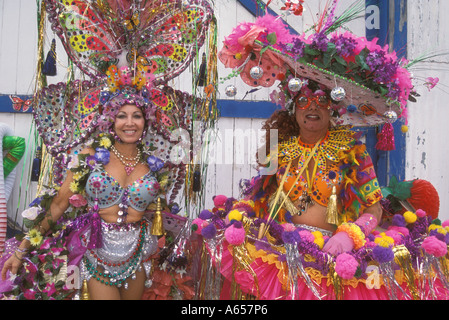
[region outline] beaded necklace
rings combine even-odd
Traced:
[[[125,167],[125,170],[128,176],[132,173],[135,168],[141,161],[141,152],[139,148],[137,154],[135,157],[129,158],[120,153],[112,144],[111,149],[116,156]]]
[[[346,126],[344,127],[340,127],[329,130],[325,138],[320,143],[316,152],[313,157],[319,169],[325,171],[327,160],[334,162],[340,161],[339,154],[340,151],[347,151],[351,149],[351,143],[354,142],[354,132],[348,129],[351,128]],[[280,143],[279,147],[280,153],[279,157],[283,157],[282,164],[299,158],[298,167],[302,167],[305,161],[311,154],[314,146],[301,142],[299,137],[292,137],[290,140]]]
[[[294,137],[287,141],[280,143],[280,157],[283,157],[282,163],[292,162],[298,158],[298,168],[305,168],[306,178],[307,183],[297,205],[300,212],[306,212],[309,207],[314,205],[311,195],[313,186],[313,181],[317,173],[318,168],[325,172],[327,165],[327,160],[334,162],[340,161],[339,155],[340,151],[347,151],[351,149],[351,144],[354,140],[354,133],[347,127],[340,127],[329,130],[325,138],[320,143],[315,146],[306,144],[300,141],[300,138]],[[306,161],[311,158],[316,162],[311,176],[308,169],[309,163]]]

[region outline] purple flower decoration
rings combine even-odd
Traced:
[[[171,207],[171,213],[174,214],[178,214],[180,211],[179,205],[175,203],[175,205],[174,203]]]
[[[156,172],[160,170],[164,167],[164,161],[155,156],[149,156],[147,160],[148,165],[151,171]]]
[[[42,197],[38,197],[34,199],[29,205],[29,207],[33,207],[39,205],[40,205],[41,201],[42,201]]]
[[[110,153],[107,149],[103,148],[96,148],[96,152],[94,156],[96,161],[102,163],[103,165],[107,165],[109,163],[110,159]]]
[[[328,43],[329,41],[325,33],[324,32],[320,32],[313,35],[313,39],[310,47],[313,49],[315,49],[319,50],[323,52],[326,52],[328,48]]]
[[[347,37],[346,38],[344,35],[334,36],[330,41],[336,45],[337,54],[341,56],[347,57],[352,56],[357,45],[357,43],[354,39]]]
[[[296,57],[300,57],[304,56],[305,43],[300,39],[299,38],[295,38],[293,41],[293,45],[291,49],[291,53]]]
[[[86,163],[91,170],[93,170],[95,166],[97,163],[96,157],[92,155],[89,155],[86,159]]]

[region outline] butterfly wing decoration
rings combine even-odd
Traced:
[[[21,111],[26,112],[29,110],[32,105],[33,101],[32,99],[23,100],[23,99],[15,95],[11,95],[9,96],[12,102],[13,109],[17,111]]]
[[[48,86],[39,92],[37,97],[39,102],[35,107],[34,118],[41,137],[50,154],[56,157],[62,152],[66,153],[73,148],[80,145],[89,138],[91,134],[95,129],[93,122],[96,122],[98,115],[98,102],[100,91],[97,81],[80,81],[76,80],[68,84],[62,83]]]
[[[126,58],[131,65],[137,62],[147,65],[159,83],[165,83],[177,76],[185,70],[195,56],[197,48],[203,45],[213,12],[207,0],[199,0],[192,4],[186,4],[181,0],[172,1],[168,0],[101,0],[97,1],[83,0],[46,0],[47,10],[52,27],[61,40],[69,56],[80,69],[89,76],[93,76],[104,73],[110,65],[116,64],[122,59]]]

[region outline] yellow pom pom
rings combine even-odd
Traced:
[[[375,238],[375,240],[374,242],[378,245],[382,247],[388,248],[393,245],[394,245],[394,239],[388,236],[385,235],[380,237]]]
[[[316,243],[321,250],[324,246],[324,240],[321,236],[321,238],[316,238],[314,241],[315,245]]]
[[[235,56],[235,59],[240,60],[242,59],[242,54],[241,53],[237,53]]]
[[[402,133],[408,133],[409,129],[409,127],[405,125],[404,124],[401,128]]]
[[[237,221],[241,221],[242,219],[242,213],[239,213],[241,212],[237,210],[233,210],[229,213],[228,217],[229,221],[235,220]]]
[[[442,227],[440,226],[435,224],[431,224],[428,229],[429,229],[429,232],[435,230],[439,229],[440,228]]]
[[[405,212],[403,216],[404,216],[406,222],[410,224],[415,223],[417,219],[417,218],[416,214],[412,213],[414,212],[408,211],[406,212]]]
[[[319,231],[315,231],[313,233],[312,231],[312,235],[316,238],[315,239],[323,238],[323,236],[321,232]]]

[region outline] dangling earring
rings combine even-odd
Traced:
[[[145,129],[142,133],[141,137],[139,138],[138,143],[141,143],[141,145],[143,141],[147,134],[147,129]]]
[[[110,135],[113,137],[116,142],[121,143],[121,140],[112,128],[110,128],[109,131]]]
[[[296,105],[293,101],[293,103],[291,103],[289,107],[286,108],[290,116],[295,116],[296,110]]]

